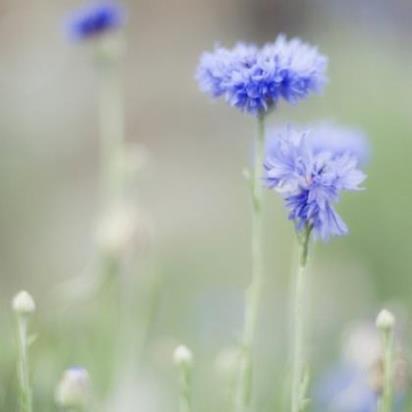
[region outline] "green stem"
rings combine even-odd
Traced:
[[[32,412],[32,397],[29,376],[28,347],[28,342],[27,329],[28,319],[26,315],[22,314],[17,314],[18,350],[18,372],[20,391],[20,412]]]
[[[99,76],[99,118],[101,161],[101,196],[102,208],[104,209],[119,198],[122,193],[122,186],[120,180],[118,167],[119,159],[123,152],[124,136],[124,107],[121,70],[121,55],[118,50],[111,51],[106,43],[111,42],[121,41],[121,39],[109,39],[103,38],[98,45],[97,53],[97,68]]]
[[[392,412],[393,396],[393,361],[394,345],[394,341],[393,328],[382,331],[383,337],[383,342],[384,354],[383,365],[384,381],[383,392],[381,398],[379,402],[379,412]]]
[[[190,365],[184,364],[186,365],[180,365],[179,368],[180,375],[179,380],[180,389],[179,398],[179,412],[192,412],[192,402],[191,398],[192,388],[192,371]]]
[[[251,244],[252,252],[252,276],[251,283],[247,291],[244,327],[242,337],[242,346],[240,356],[239,374],[236,387],[235,402],[235,407],[237,412],[241,412],[247,410],[251,403],[253,366],[252,357],[252,352],[261,297],[263,284],[263,234],[262,215],[263,189],[261,180],[262,174],[261,174],[264,157],[265,129],[265,117],[262,113],[258,118],[258,130],[256,139],[255,158],[253,175],[252,180],[252,240]]]
[[[303,412],[306,402],[306,388],[307,384],[305,381],[304,370],[305,362],[304,355],[305,333],[305,273],[307,265],[310,238],[312,227],[307,225],[299,240],[299,262],[295,282],[295,291],[293,311],[293,342],[292,365],[292,379],[291,412]]]

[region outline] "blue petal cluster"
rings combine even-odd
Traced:
[[[342,191],[353,191],[360,190],[359,186],[364,180],[366,176],[359,168],[359,159],[350,144],[345,150],[345,142],[338,146],[333,144],[320,147],[316,129],[309,131],[294,130],[289,126],[274,134],[267,145],[264,166],[264,181],[266,186],[279,192],[282,196],[289,211],[289,218],[294,221],[298,232],[308,225],[313,228],[315,236],[326,240],[332,236],[343,235],[347,233],[347,226],[335,210],[333,205],[337,202]],[[330,140],[332,143],[333,139],[331,128]],[[340,129],[335,129],[337,134],[341,133]]]
[[[122,9],[114,3],[103,2],[87,5],[76,11],[70,16],[67,23],[67,27],[70,37],[76,40],[82,40],[91,38],[102,34],[110,30],[116,29],[123,25],[124,21],[124,14]]]
[[[315,152],[327,150],[331,151],[337,155],[348,153],[354,156],[358,159],[360,164],[366,164],[370,157],[370,148],[368,140],[365,134],[358,129],[338,126],[331,122],[323,122],[311,125],[308,127],[315,130],[315,133],[310,133],[308,137],[311,146]]]
[[[238,44],[230,50],[217,46],[213,52],[205,52],[201,57],[196,76],[200,89],[215,98],[223,96],[229,104],[245,112],[256,114],[265,112],[273,108],[282,99],[290,103],[295,103],[303,99],[312,93],[320,92],[326,83],[327,58],[319,53],[317,48],[309,45],[296,38],[289,40],[283,35],[279,35],[275,42],[259,48],[253,45]]]
[[[369,383],[369,376],[365,371],[353,366],[344,365],[332,370],[324,376],[317,389],[314,395],[315,401],[319,410],[325,410],[333,412],[373,412],[377,410],[378,399],[378,395],[371,387]]]

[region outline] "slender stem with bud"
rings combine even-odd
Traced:
[[[378,328],[381,332],[382,337],[383,355],[383,389],[378,405],[378,412],[391,412],[393,405],[393,396],[394,374],[393,370],[394,348],[394,318],[392,314],[386,310],[383,310],[378,316],[376,323]]]
[[[18,351],[18,374],[20,390],[20,412],[32,412],[33,409],[32,404],[32,396],[29,375],[28,346],[28,314],[17,314],[17,329]]]
[[[304,349],[305,339],[305,274],[307,265],[309,245],[312,228],[308,224],[299,238],[299,263],[296,275],[295,284],[295,291],[293,309],[293,324],[292,369],[291,409],[292,412],[302,412],[305,408],[307,401],[306,396],[307,384],[308,384],[304,369],[305,369]]]
[[[177,348],[174,353],[174,361],[179,371],[179,412],[192,412],[192,376],[193,360],[193,356],[191,352],[187,347],[182,345]]]
[[[250,406],[251,402],[253,362],[252,361],[252,352],[261,297],[263,284],[263,228],[262,215],[263,189],[261,179],[261,173],[264,157],[265,129],[265,115],[261,113],[258,117],[258,130],[256,138],[254,169],[251,183],[252,189],[252,280],[247,292],[245,319],[241,344],[242,344],[240,356],[239,375],[237,381],[235,397],[235,406],[237,412],[241,412],[247,410]]]

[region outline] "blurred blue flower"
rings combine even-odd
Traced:
[[[215,98],[223,96],[229,104],[236,107],[242,111],[254,114],[266,112],[276,106],[279,100],[283,99],[290,103],[295,103],[314,92],[321,92],[326,82],[327,58],[319,53],[317,49],[296,38],[289,40],[283,35],[279,35],[274,44],[268,44],[259,49],[253,45],[238,44],[230,50],[217,46],[213,52],[206,52],[202,54],[196,75],[201,90]]]
[[[360,164],[365,164],[369,160],[370,154],[370,147],[366,135],[361,131],[354,128],[338,126],[331,122],[323,122],[309,126],[311,129],[315,129],[317,133],[310,133],[308,137],[309,143],[315,152],[323,151],[327,149],[336,154],[348,153],[355,156],[359,161]]]
[[[267,145],[264,166],[264,182],[266,186],[279,192],[282,196],[289,211],[289,218],[295,222],[296,227],[299,232],[307,225],[312,226],[315,237],[319,237],[325,240],[334,235],[343,235],[347,233],[347,226],[332,206],[339,200],[339,196],[342,191],[355,191],[360,190],[359,186],[366,177],[358,168],[359,160],[354,152],[347,150],[343,150],[341,145],[338,151],[334,145],[326,145],[322,149],[317,143],[316,137],[317,130],[307,131],[295,130],[290,127],[286,127],[274,134]]]
[[[315,410],[326,412],[375,412],[377,408],[378,395],[371,387],[368,382],[368,378],[367,373],[360,369],[353,367],[343,366],[332,371],[325,375],[319,384],[314,394]]]
[[[341,359],[339,363],[321,376],[314,389],[313,398],[315,411],[324,412],[375,412],[384,381],[382,366],[383,349],[380,335],[374,323],[358,321],[345,328],[343,336]],[[401,349],[396,355],[394,365],[394,399],[393,412],[399,412],[405,409],[405,365]],[[397,342],[398,350],[402,347]]]
[[[120,27],[124,22],[124,14],[122,9],[117,4],[109,2],[97,2],[83,7],[73,12],[69,17],[67,23],[68,32],[71,38],[78,40],[88,39],[102,34],[106,32]]]

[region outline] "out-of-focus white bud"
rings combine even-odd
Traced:
[[[188,348],[184,345],[179,345],[175,350],[173,356],[174,361],[177,366],[191,366],[193,362],[193,355],[189,348]]]
[[[376,319],[376,324],[377,328],[381,330],[386,331],[393,329],[395,322],[395,318],[393,314],[389,311],[385,309],[383,309],[378,315]]]
[[[12,305],[13,310],[18,314],[23,315],[27,315],[32,313],[35,311],[36,307],[35,303],[31,295],[26,291],[21,291],[13,298]]]
[[[90,402],[91,390],[91,385],[89,375],[86,369],[79,367],[73,367],[66,370],[63,375],[56,389],[56,401],[59,406],[66,408],[81,408],[86,406]]]
[[[112,209],[101,221],[97,231],[97,241],[100,247],[105,254],[116,257],[124,256],[133,249],[140,250],[145,248],[150,238],[147,219],[144,218],[142,214],[137,211],[137,209],[128,205],[119,205]]]

